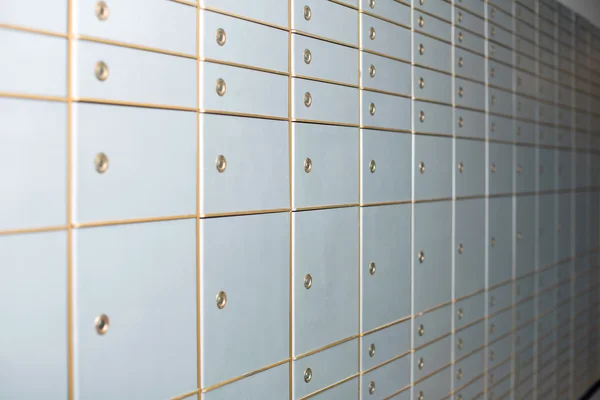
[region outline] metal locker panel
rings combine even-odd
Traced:
[[[530,296],[534,293],[534,288],[535,284],[534,279],[534,275],[529,275],[529,276],[517,280],[515,283],[516,303],[519,303]]]
[[[513,68],[504,65],[493,61],[489,61],[488,72],[488,84],[496,86],[508,90],[513,90]]]
[[[375,395],[379,398],[386,398],[395,393],[399,390],[410,384],[410,377],[411,355],[409,354],[380,367],[361,375],[361,399],[368,399]]]
[[[67,141],[67,108],[65,104],[53,102],[0,98],[0,170],[4,171],[0,178],[0,190],[3,194],[0,198],[0,230],[11,230],[65,225],[67,221],[67,209],[66,205],[67,187],[66,177],[67,173],[66,155]]]
[[[488,336],[488,344],[492,343],[511,331],[513,327],[512,325],[513,313],[513,309],[509,309],[500,313],[490,317],[487,322]]]
[[[470,108],[485,111],[485,85],[458,78],[455,78],[455,102],[457,106]]]
[[[484,346],[485,342],[485,336],[486,320],[481,320],[473,324],[466,328],[454,333],[453,337],[454,339],[453,345],[454,347],[454,359],[457,360]]]
[[[456,197],[471,196],[481,196],[485,194],[485,173],[486,169],[485,160],[485,142],[479,141],[455,139],[455,152],[456,168],[454,189]]]
[[[411,192],[411,135],[392,132],[361,129],[361,170],[360,180],[361,184],[360,199],[361,204],[396,201],[403,201],[410,200]]]
[[[391,95],[364,90],[360,90],[360,116],[361,126],[365,126],[386,129],[410,131],[410,117],[411,103],[408,98]]]
[[[451,72],[451,45],[447,43],[415,32],[413,36],[413,40],[414,46],[413,50],[414,58],[413,62],[417,65],[433,68],[437,70],[449,73]]]
[[[451,25],[447,22],[441,20],[419,11],[415,10],[413,13],[413,19],[415,22],[414,31],[428,35],[444,41],[451,42]]]
[[[203,8],[212,9],[234,15],[242,15],[248,18],[261,22],[276,25],[282,27],[288,27],[288,3],[275,0],[260,0],[254,3],[239,2],[235,0],[199,0],[199,5]],[[297,7],[291,10],[295,12]],[[299,15],[302,15],[301,10]]]
[[[0,6],[0,24],[16,26],[21,26],[34,29],[38,29],[55,33],[67,34],[68,0],[62,0],[48,1],[40,0],[26,2],[18,1],[3,2]]]
[[[489,142],[489,165],[487,169],[488,171],[489,193],[492,195],[505,194],[512,193],[514,164],[513,161],[513,145],[495,143]]]
[[[486,138],[486,114],[482,112],[467,110],[466,109],[454,108],[455,120],[455,132],[457,137],[468,137],[482,139]]]
[[[486,38],[487,36],[488,40],[494,41],[510,48],[513,44],[513,34],[509,31],[492,24],[488,24]]]
[[[485,249],[486,245],[485,234],[485,199],[469,199],[455,202],[455,241],[456,245],[455,254],[455,266],[454,289],[455,299],[467,295],[485,288]]]
[[[292,181],[292,208],[347,204],[355,204],[358,200],[358,177],[357,172],[359,161],[358,151],[359,147],[359,140],[358,129],[345,127],[300,123],[293,123],[292,128],[293,147],[292,154],[293,158],[292,163],[293,176]],[[282,165],[278,170],[284,173],[282,191],[283,199],[287,200],[289,194],[286,180],[287,176],[286,165]],[[266,144],[261,146],[270,153],[274,153]],[[257,194],[269,193],[273,190],[259,190]],[[267,154],[257,159],[268,159],[272,157]],[[252,161],[256,161],[256,154],[251,154]],[[281,140],[285,138],[285,132],[282,132]],[[288,125],[282,122],[286,131]],[[286,202],[282,202],[281,207],[285,207]]]
[[[200,9],[200,41],[199,54],[202,59],[215,60],[287,73],[288,69],[288,38],[289,34],[285,31],[233,17]],[[303,54],[298,52],[295,47],[297,35],[292,35],[292,53],[294,61],[292,68],[303,59]],[[297,73],[295,68],[291,71]],[[195,48],[191,54],[195,54]]]
[[[513,26],[513,17],[510,13],[512,12],[512,5],[503,3],[502,1],[492,1],[499,4],[503,8],[499,8],[494,5],[488,6],[487,13],[487,20],[512,32]]]
[[[487,54],[489,58],[494,60],[499,61],[506,63],[510,65],[516,64],[516,59],[519,55],[513,53],[513,48],[507,48],[501,45],[492,42],[488,42],[488,50]]]
[[[515,120],[515,138],[516,142],[520,143],[529,144],[536,144],[536,124],[532,122],[528,122],[520,120]]]
[[[197,9],[172,2],[167,2],[156,0],[135,0],[124,2],[111,2],[106,5],[108,15],[104,19],[98,17],[97,0],[76,0],[74,6],[75,14],[73,19],[75,34],[98,38],[106,40],[164,50],[191,55],[195,55],[197,35],[196,27]],[[211,34],[206,35],[214,39],[212,27],[208,24]],[[167,24],[172,24],[178,29],[169,29]],[[206,24],[209,20],[203,19],[201,14],[202,22]],[[153,26],[159,29],[147,29]],[[215,15],[218,19],[218,14],[209,13]]]
[[[411,325],[410,319],[404,321],[362,336],[360,340],[361,344],[360,358],[361,366],[360,368],[361,372],[372,368],[402,354],[410,351]]]
[[[409,61],[411,59],[409,43],[410,43],[410,32],[408,29],[369,15],[361,13],[360,18],[361,29],[360,40],[361,50],[365,50],[396,59]]]
[[[526,23],[519,21],[515,21],[515,31],[516,35],[515,39],[519,38],[519,37],[527,40],[531,42],[535,42],[535,29],[534,24],[530,25]],[[533,53],[527,53],[530,54],[535,54]]]
[[[349,377],[357,373],[358,369],[357,359],[358,339],[354,339],[305,357],[292,361],[292,371],[291,375],[292,379],[293,395],[293,399],[299,399]]]
[[[357,10],[331,2],[325,2],[317,0],[292,0],[292,6],[291,17],[292,30],[305,32],[315,36],[354,46],[358,46],[359,24],[358,26]],[[287,26],[287,19],[281,24],[282,28]]]
[[[38,34],[34,33],[0,28],[0,51],[3,55],[3,61],[0,65],[0,92],[62,97],[67,97],[67,40],[63,38]],[[8,7],[12,9],[13,1]],[[28,2],[27,8],[32,7]]]
[[[433,399],[443,398],[451,391],[451,368],[447,367],[429,377],[414,385],[413,390],[414,398],[417,399],[421,398],[426,399],[430,398]]]
[[[534,318],[534,301],[535,300],[531,299],[521,303],[515,307],[515,326],[520,326],[523,324],[533,320]],[[534,332],[533,331],[533,327],[529,328]]]
[[[67,231],[57,232],[31,233],[0,236],[0,263],[3,267],[0,276],[0,312],[3,322],[3,327],[0,331],[0,342],[3,343],[0,360],[0,398],[21,398],[44,397],[55,399],[65,399],[68,394],[67,325]],[[35,385],[30,381],[35,376]]]
[[[536,192],[536,177],[538,169],[536,166],[536,150],[534,147],[524,146],[520,146],[516,145],[516,161],[515,165],[516,189],[516,193],[531,193]]]
[[[536,74],[537,73],[536,66],[536,62],[532,57],[524,55],[525,54],[516,53],[515,56],[515,66],[526,71],[532,74]]]
[[[440,340],[425,347],[415,351],[413,355],[413,379],[416,381],[423,378],[445,366],[451,362],[451,336],[448,336]]]
[[[489,203],[489,227],[488,250],[489,254],[488,263],[488,285],[491,286],[504,282],[512,278],[512,267],[513,263],[512,254],[513,245],[515,236],[512,222],[513,210],[513,197],[503,197],[501,198],[490,198]]]
[[[485,39],[482,37],[470,32],[463,29],[461,27],[455,26],[454,42],[453,42],[455,46],[466,49],[479,54],[484,55],[485,53]]]
[[[443,0],[432,0],[428,1],[424,1],[414,5],[414,7],[422,10],[437,17],[445,20],[450,21],[451,17],[451,5],[447,2]]]
[[[416,348],[424,345],[447,334],[451,331],[451,306],[448,305],[414,317],[414,326],[413,347]]]
[[[519,196],[516,200],[516,230],[515,234],[516,238],[516,276],[518,277],[533,271],[534,267],[536,242],[535,221],[536,208],[535,207],[535,196]]]
[[[424,135],[415,135],[414,140],[414,153],[413,155],[415,163],[414,168],[414,200],[448,199],[452,196],[452,140],[448,138]]]
[[[413,227],[414,225],[413,251],[414,309],[415,313],[421,312],[451,300],[451,267],[450,263],[451,251],[451,202],[435,202],[433,203],[414,204]]]
[[[513,305],[513,286],[512,282],[495,288],[489,292],[488,301],[488,309],[489,314],[494,314],[499,311],[503,310]]]
[[[484,351],[478,351],[462,359],[454,364],[454,387],[460,387],[483,373],[484,369]]]
[[[78,223],[189,215],[196,214],[196,176],[197,116],[193,113],[181,111],[82,103],[73,105],[74,122],[73,129],[77,139],[74,147],[75,151],[73,197],[74,210],[73,219]],[[210,162],[213,169],[217,153]]]
[[[489,112],[504,115],[510,117],[513,112],[513,97],[512,93],[498,89],[492,89],[488,89],[489,95]]]
[[[358,277],[358,211],[356,207],[343,208],[292,213],[292,270],[294,279],[292,296],[293,306],[293,355],[297,356],[349,337],[358,333],[358,292],[359,288]],[[335,320],[337,324],[329,324],[330,320]]]
[[[475,321],[484,317],[485,309],[485,293],[478,293],[480,294],[456,301],[454,309],[454,324],[455,330],[459,330]]]
[[[488,114],[489,122],[489,140],[496,140],[512,142],[515,136],[515,123],[519,123],[510,118],[504,117]]]
[[[391,59],[362,51],[360,53],[360,86],[366,89],[372,89],[401,95],[410,96],[412,83],[411,78],[411,68],[410,64]]]
[[[352,379],[341,384],[339,384],[316,395],[311,398],[318,400],[326,400],[349,399],[359,399],[359,393],[358,389],[359,383],[359,379],[360,378],[356,377]]]
[[[416,132],[452,135],[452,125],[453,109],[452,107],[428,102],[414,101],[412,106],[413,112],[414,127]]]
[[[358,125],[359,119],[357,112],[359,105],[359,96],[358,89],[349,87],[326,83],[297,78],[292,78],[292,118],[295,120],[305,120],[311,122],[324,122],[340,124],[347,124]],[[278,103],[278,107],[282,107],[281,115],[287,116],[287,97],[286,100],[281,99]],[[282,76],[278,76],[286,81],[287,85],[287,79]],[[269,95],[269,91],[264,94]],[[252,91],[248,94],[252,95]]]
[[[459,27],[463,28],[479,35],[480,36],[484,36],[485,28],[485,22],[480,15],[464,12],[456,6],[464,6],[464,4],[456,3],[454,9],[454,24]]]
[[[359,0],[359,6],[361,11],[369,13],[381,18],[390,20],[401,25],[410,26],[411,19],[410,6],[397,2],[394,0],[381,0],[374,2],[367,0]]]
[[[452,104],[452,78],[446,74],[418,67],[414,67],[414,97],[417,99],[439,102],[448,104]]]
[[[287,359],[289,352],[289,327],[286,323],[289,319],[289,269],[279,267],[289,260],[289,242],[290,220],[288,212],[270,214],[208,219],[200,220],[200,234],[201,330],[201,369],[203,386],[208,387]],[[261,284],[265,289],[257,291],[255,285],[247,285],[259,275]],[[226,297],[224,306],[217,301],[223,292]],[[263,326],[271,327],[265,332]],[[239,358],[240,353],[247,355]]]
[[[516,70],[515,73],[516,84],[515,89],[516,92],[530,96],[534,96],[537,94],[536,89],[537,79],[534,74],[519,70]],[[533,119],[534,117],[532,114],[529,118]]]
[[[488,345],[487,349],[487,367],[488,371],[497,367],[500,369],[503,367],[498,367],[502,362],[511,357],[513,340],[512,335],[508,335]],[[504,375],[495,370],[495,374],[498,378],[502,378]],[[512,309],[504,313],[512,318]],[[512,329],[512,321],[509,322],[508,330]],[[508,369],[510,372],[510,361],[508,364]]]
[[[554,126],[544,125],[538,124],[538,145],[543,146],[554,147],[556,142],[557,131]],[[553,170],[553,177],[555,173]]]
[[[75,41],[73,66],[77,72],[73,84],[73,94],[77,97],[112,102],[130,102],[163,106],[183,107],[196,109],[197,105],[196,87],[197,83],[197,61],[191,59],[129,48],[87,41]],[[203,75],[207,75],[208,63],[203,63]],[[216,78],[205,87],[213,86]],[[226,67],[220,66],[222,73]],[[229,93],[229,98],[236,97]],[[227,74],[222,78],[227,80]],[[146,68],[149,64],[153,68]]]
[[[197,386],[197,357],[196,262],[196,220],[182,220],[97,227],[77,230],[73,233],[74,249],[74,301],[76,305],[74,319],[74,360],[77,367],[74,371],[75,398],[99,399],[126,397],[163,398],[194,390]],[[157,321],[160,315],[160,329],[154,329]]]
[[[485,66],[485,61],[484,57],[478,54],[456,47],[455,50],[455,54],[454,58],[455,68],[454,68],[456,76],[467,78],[482,82],[485,82],[486,75]]]
[[[200,214],[215,214],[257,210],[281,209],[289,207],[289,184],[288,123],[281,121],[273,121],[241,117],[201,114],[199,119],[200,137]],[[263,159],[269,161],[269,168],[265,168],[255,161]],[[195,158],[195,149],[189,147],[185,149],[192,152],[192,162]],[[262,195],[267,192],[271,194],[267,197]]]
[[[537,114],[536,101],[532,99],[519,95],[515,95],[515,117],[525,119],[533,120]]]
[[[371,207],[362,207],[360,211],[361,219],[360,223],[361,231],[361,313],[361,332],[365,332],[385,325],[410,315],[410,280],[405,278],[410,276],[410,236],[411,208],[409,204]]]
[[[484,377],[475,380],[467,385],[456,391],[454,398],[456,400],[461,399],[459,398],[466,399],[471,399],[478,398],[482,395],[484,388]]]
[[[226,385],[200,395],[202,400],[226,400],[234,398],[243,398],[249,400],[260,400],[271,396],[274,398],[287,398],[289,395],[289,375],[290,365],[286,363],[253,375]]]

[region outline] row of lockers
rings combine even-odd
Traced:
[[[163,398],[194,391],[199,356],[202,387],[217,391],[227,381],[221,392],[258,389],[240,377],[268,366],[287,369],[291,350],[294,397],[298,399],[363,371],[363,390],[368,391],[370,380],[379,382],[377,394],[386,393],[382,381],[399,391],[414,381],[414,392],[425,391],[429,398],[440,398],[482,372],[493,369],[516,353],[525,358],[530,346],[542,359],[537,371],[555,356],[542,343],[552,335],[558,348],[573,348],[595,355],[598,306],[598,253],[592,253],[548,267],[519,279],[502,283],[489,290],[419,313],[438,292],[449,292],[453,278],[459,289],[461,252],[457,252],[454,279],[450,264],[443,268],[434,251],[414,251],[413,283],[403,277],[411,275],[408,260],[390,269],[390,242],[410,243],[397,232],[378,233],[386,223],[366,220],[366,213],[380,212],[381,207],[363,209],[362,259],[359,272],[357,231],[352,231],[357,209],[345,209],[293,213],[292,243],[289,238],[289,213],[210,219],[199,222],[200,270],[196,269],[196,223],[194,219],[78,229],[73,232],[75,390],[78,398],[136,397]],[[21,361],[4,364],[2,392],[15,399],[23,393],[44,393],[57,400],[65,389],[66,349],[67,232],[49,232],[1,236],[2,265],[10,265],[1,284],[2,314],[6,324],[0,335],[11,347],[3,347],[3,360]],[[354,218],[340,218],[313,230],[326,216],[351,214]],[[363,231],[373,229],[384,238],[368,243]],[[454,370],[453,378],[436,372],[452,362]],[[200,317],[197,321],[196,285],[198,272]],[[201,353],[196,354],[198,323],[202,334],[200,338]],[[286,269],[291,245],[293,249],[291,270]],[[408,256],[409,249],[399,247],[397,252]],[[38,377],[36,385],[29,385],[31,375]],[[272,385],[288,385],[286,377]],[[272,372],[255,375],[269,380]],[[398,228],[397,220],[386,224]],[[278,393],[270,384],[268,393]],[[373,256],[378,248],[383,257]],[[30,340],[21,340],[26,331]]]

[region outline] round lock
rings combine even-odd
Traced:
[[[493,334],[495,330],[495,325],[493,322],[490,326],[490,330],[489,328],[490,334]]]
[[[517,232],[517,235],[516,236],[517,240],[521,240],[522,236],[522,233],[521,232]]]
[[[418,395],[418,400],[424,400],[424,394],[421,390]]]
[[[216,168],[219,173],[223,173],[226,170],[227,166],[227,160],[225,156],[223,155],[219,155],[216,160],[215,165],[216,163]]]
[[[490,351],[490,356],[489,354],[490,360],[491,360],[493,361],[495,356],[494,351]]]
[[[422,358],[420,358],[418,363],[418,367],[419,369],[423,369],[424,367],[424,359]]]
[[[369,164],[369,169],[371,173],[375,173],[376,169],[376,164],[375,160],[371,160]]]
[[[304,104],[307,108],[311,106],[312,102],[312,97],[310,93],[308,92],[307,91],[304,95],[304,101],[303,99]]]
[[[419,118],[420,122],[424,122],[425,120],[425,115],[424,111],[421,110],[419,114]]]
[[[421,77],[419,80],[419,86],[422,90],[425,86],[425,82],[424,78]]]
[[[462,394],[459,393],[456,398],[456,400],[463,400],[463,398]]]
[[[461,32],[458,33],[458,38],[459,42],[462,42],[463,40],[463,33]]]
[[[423,16],[419,16],[418,23],[418,24],[420,27],[424,27],[425,22]]]
[[[425,50],[424,46],[423,44],[419,44],[419,54],[422,55],[424,54]]]
[[[374,78],[376,74],[376,70],[375,66],[371,64],[369,68],[369,74],[371,78]]]
[[[304,7],[303,14],[305,20],[308,21],[311,19],[312,13],[311,9],[309,6],[305,5]]]
[[[517,164],[516,168],[516,172],[519,174],[521,174],[522,170],[522,166],[519,164]]]
[[[420,162],[419,165],[419,170],[422,175],[425,171],[425,166],[424,162]]]
[[[419,251],[418,255],[418,259],[420,263],[423,263],[425,259],[425,256],[423,251]]]
[[[458,65],[459,67],[463,67],[464,63],[463,58],[461,57],[459,57],[458,61]]]
[[[419,336],[423,336],[423,335],[425,332],[424,326],[421,324],[420,323],[418,330],[418,332]]]
[[[109,74],[109,69],[107,65],[102,61],[100,61],[96,63],[94,70],[95,75],[97,79],[101,81],[105,81],[108,78]]]
[[[372,395],[375,393],[375,383],[374,381],[370,381],[369,386],[369,394]]]
[[[108,157],[103,153],[98,153],[95,157],[94,161],[95,167],[97,172],[102,174],[103,173],[108,169],[109,164]]]
[[[371,116],[374,116],[376,112],[376,108],[374,103],[370,103],[369,106],[369,112]]]
[[[490,296],[490,305],[492,308],[495,304],[495,300],[494,296]]]
[[[376,8],[375,7],[376,0],[369,0],[369,7],[372,9]]]
[[[491,18],[494,18],[495,14],[495,8],[491,8],[490,12],[491,16]]]
[[[104,1],[100,1],[96,3],[95,9],[95,13],[98,19],[102,21],[106,20],[109,16],[109,8],[106,2]]]
[[[490,52],[492,56],[495,54],[495,47],[496,46],[492,45],[490,47]]]
[[[216,304],[218,308],[218,309],[222,309],[226,306],[227,302],[227,296],[225,292],[224,291],[220,291],[216,296]]]
[[[312,159],[307,157],[304,161],[304,169],[305,173],[310,173],[312,170]]]
[[[463,348],[463,341],[460,337],[457,341],[457,347],[459,350]]]
[[[461,12],[459,12],[457,16],[458,21],[459,23],[462,22],[463,16]]]
[[[376,38],[376,32],[374,27],[370,27],[369,32],[369,37],[372,41],[373,40]]]
[[[369,264],[369,272],[372,277],[375,274],[376,270],[376,266],[375,262],[371,261]]]
[[[100,335],[104,335],[108,331],[110,323],[109,317],[105,314],[101,314],[95,318],[94,324],[96,332]]]
[[[496,167],[494,163],[491,163],[490,168],[491,173],[495,173],[496,171]]]
[[[462,174],[464,170],[464,165],[462,161],[460,163],[459,161],[458,167],[458,171]]]
[[[312,287],[313,279],[312,281],[312,276],[309,274],[307,274],[304,279],[304,286],[306,289],[310,289]]]
[[[495,247],[496,241],[495,237],[492,237],[490,241],[490,243],[491,247]]]
[[[495,36],[495,27],[491,27],[491,36]]]
[[[459,254],[463,254],[464,252],[464,247],[462,243],[461,242],[458,246],[458,252]]]
[[[496,69],[492,68],[490,70],[490,76],[493,77],[495,76],[495,70]]]
[[[461,380],[463,376],[463,372],[461,368],[459,368],[457,372],[457,379],[460,380]]]
[[[464,91],[462,87],[459,87],[458,92],[459,97],[463,97],[464,93]]]
[[[369,352],[369,355],[371,358],[374,357],[376,350],[375,346],[374,344],[370,344],[368,352]]]
[[[490,128],[491,132],[494,132],[496,127],[495,123],[492,122],[490,125]]]
[[[219,96],[224,96],[226,92],[226,84],[224,80],[220,78],[219,78],[216,83],[216,91]]]
[[[216,34],[216,40],[219,46],[223,46],[226,42],[226,33],[223,28],[218,28]]]
[[[463,317],[464,313],[462,308],[459,308],[457,311],[457,316],[460,321]]]
[[[424,5],[425,1],[426,0],[419,0],[419,4],[422,5]]]
[[[304,379],[305,382],[308,383],[312,380],[312,369],[310,368],[306,368],[303,375]]]
[[[310,64],[312,60],[312,55],[309,49],[305,49],[304,52],[303,58],[305,63],[308,64]]]
[[[459,117],[458,122],[459,127],[462,128],[464,125],[464,121],[463,117]]]

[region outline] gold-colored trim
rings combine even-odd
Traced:
[[[361,127],[357,124],[353,124],[340,122],[322,121],[318,120],[302,119],[292,118],[292,122],[297,123],[309,123],[325,125],[336,126],[355,128],[359,128]]]
[[[0,230],[0,236],[7,235],[15,235],[20,234],[37,233],[57,231],[68,230],[70,226],[66,225],[64,226],[54,226],[34,228],[20,228],[16,229]]]
[[[365,10],[360,9],[358,10],[359,14],[363,14],[371,17],[391,24],[405,29],[409,30],[412,28],[411,27],[390,19]],[[360,15],[359,18],[359,23],[361,23],[360,20]],[[400,4],[407,5],[403,3],[402,3]],[[407,6],[410,7],[410,5]]]
[[[12,98],[17,99],[36,100],[47,101],[64,102],[68,104],[69,100],[66,96],[65,98],[57,96],[36,95],[30,94],[20,93],[4,92],[0,92],[0,98]]]
[[[486,292],[486,288],[482,288],[475,291],[466,295],[459,297],[451,301],[454,305],[455,304],[461,301],[465,300],[469,298],[474,297],[483,293]],[[464,197],[456,198],[457,201],[464,200],[482,198],[484,197],[476,196],[467,196],[469,197]]]
[[[415,30],[413,26],[412,32],[418,34],[441,42],[447,45],[452,45],[452,40],[444,39],[424,31],[419,30]],[[446,23],[448,22],[444,21],[442,21]],[[435,17],[438,19],[440,18]]]
[[[449,363],[428,374],[413,382],[413,386],[415,386],[420,383],[434,375],[442,371],[447,368],[450,368],[452,364],[453,363]]]
[[[450,133],[439,133],[420,131],[415,129],[414,131],[414,135],[433,136],[438,137],[449,138],[453,138],[454,136]]]
[[[479,318],[464,325],[457,329],[454,329],[454,330],[450,332],[455,335],[458,334],[462,333],[463,331],[487,320],[488,319],[487,315]]]
[[[445,333],[440,336],[430,340],[423,344],[418,345],[420,346],[416,346],[413,342],[413,347],[412,352],[416,352],[428,346],[443,340],[452,335],[454,333],[450,332],[446,332],[448,333]]]
[[[413,11],[416,12],[435,18],[435,19],[446,23],[452,25],[452,21],[441,17],[435,14],[420,8],[419,4],[415,4],[414,9]],[[447,0],[446,3],[450,5],[450,4]]]
[[[511,278],[509,279],[494,285],[488,287],[487,290],[488,292],[492,292],[491,291],[499,288],[506,285],[512,284],[516,281],[515,280]]]
[[[226,16],[231,17],[249,22],[255,23],[272,28],[273,28],[287,32],[291,31],[286,27],[281,26],[267,22],[251,18],[246,16],[225,11],[210,7],[198,5],[199,10],[202,10],[211,12]]]
[[[482,351],[488,347],[485,343],[482,343],[479,347],[465,354],[455,358],[451,363],[453,365],[457,364],[463,361],[463,360],[476,353]]]
[[[261,119],[265,120],[280,121],[284,121],[288,122],[288,117],[284,117],[270,116],[257,114],[234,112],[218,110],[204,109],[200,109],[200,113],[202,114],[219,115],[228,116],[243,117]]]
[[[286,212],[290,212],[290,208],[281,208],[279,209],[256,210],[240,211],[225,212],[215,213],[200,213],[200,219],[207,219],[221,217],[241,216],[269,214]]]
[[[221,60],[206,57],[202,57],[198,56],[198,61],[227,66],[245,69],[255,71],[269,73],[284,76],[289,76],[290,73],[282,71],[265,68],[243,64],[238,63],[229,61]],[[197,81],[200,82],[200,76]]]
[[[346,378],[333,384],[329,385],[310,394],[301,398],[300,400],[304,400],[309,399],[328,390],[347,382],[359,376],[359,373],[356,373]],[[291,382],[290,385],[291,387]]]
[[[359,335],[357,334],[344,339],[342,339],[316,349],[306,352],[294,357],[292,357],[291,361],[297,361],[315,354],[329,349],[337,346],[351,341],[359,338]]]
[[[290,29],[291,33],[307,37],[324,41],[329,43],[347,47],[358,50],[358,46],[347,43],[342,42],[332,39],[328,38],[318,35],[303,31],[294,29]]]
[[[197,58],[196,56],[189,54],[177,52],[147,46],[124,42],[107,39],[85,35],[76,35],[75,39],[83,41],[98,43],[117,46],[125,48],[145,51],[155,53],[179,57],[196,60]]]
[[[410,389],[413,385],[414,384],[409,384],[407,385],[401,389],[395,392],[389,396],[385,398],[385,400],[389,400],[406,391],[410,390]]]
[[[292,78],[301,79],[309,81],[322,83],[356,89],[359,89],[359,85],[346,83],[339,81],[334,81],[332,80],[315,77],[297,74],[292,74]]]
[[[434,104],[446,106],[450,107],[454,107],[452,103],[448,103],[436,100],[420,97],[412,97],[412,100],[417,101],[421,101]]]
[[[17,31],[42,35],[56,37],[60,38],[69,39],[69,33],[70,31],[68,26],[68,33],[66,34],[61,33],[57,32],[34,28],[29,27],[10,24],[0,23],[0,29],[4,29]],[[71,24],[71,21],[68,21],[68,24]],[[68,18],[71,18],[70,14]]]
[[[487,319],[490,319],[498,316],[498,315],[508,311],[511,309],[516,308],[513,304],[510,304],[502,309],[495,311],[492,313],[487,315]]]
[[[338,5],[351,9],[357,11],[360,9],[356,6],[351,5],[343,2],[339,0],[328,0],[331,2]]]
[[[451,201],[454,199],[450,197],[450,198],[429,199],[414,200],[414,204],[428,203],[439,202],[447,201]],[[447,303],[448,304],[452,303],[451,302],[451,301]],[[438,307],[442,307],[440,306],[435,306]]]
[[[182,400],[189,397],[196,395],[197,395],[201,392],[199,391],[201,390],[197,389],[187,393],[170,398],[170,400]],[[173,1],[175,0],[170,0]]]
[[[361,376],[367,374],[372,371],[389,364],[411,354],[412,354],[412,350],[408,350],[408,351],[393,357],[390,359],[380,363],[363,371],[359,372]]]
[[[315,210],[324,210],[335,209],[346,208],[359,207],[358,203],[353,203],[355,204],[347,204],[333,205],[311,206],[297,207],[292,209],[293,212],[314,211]]]
[[[144,103],[133,102],[114,100],[109,100],[89,98],[73,98],[72,100],[73,102],[97,104],[114,105],[126,106],[146,108],[161,109],[171,110],[188,111],[196,112],[197,108],[178,106],[174,106],[158,104]]]
[[[381,53],[376,51],[364,48],[362,46],[358,49],[362,52],[382,57],[395,61],[400,62],[411,65],[411,61],[409,60],[404,59],[385,54],[386,53]]]
[[[155,222],[168,221],[180,220],[185,219],[191,219],[196,218],[196,214],[188,214],[186,215],[172,216],[160,217],[156,217],[138,218],[118,220],[101,221],[97,222],[73,223],[71,224],[72,228],[79,229],[94,227],[110,226],[119,225],[141,223]]]
[[[446,399],[450,397],[460,391],[465,389],[467,387],[472,384],[476,381],[480,379],[485,378],[486,374],[484,373],[481,374],[465,383],[461,386],[460,386],[450,393],[450,396],[445,397],[444,399]]]
[[[360,207],[365,207],[382,206],[395,205],[399,205],[412,204],[412,200],[406,200],[402,201],[395,201],[383,202],[363,203],[359,204]]]
[[[453,74],[450,72],[438,69],[425,65],[423,65],[413,61],[411,64],[414,67],[422,68],[428,70],[446,75],[449,77],[453,77]]]
[[[183,5],[191,6],[195,8],[199,7],[198,6],[197,3],[191,1],[181,0],[168,0],[177,3],[179,3]]]
[[[286,359],[266,366],[261,368],[238,376],[202,389],[200,392],[203,393],[207,393],[227,385],[238,381],[243,379],[280,366],[289,362],[289,359]]]
[[[363,333],[359,334],[360,337],[365,337],[371,334],[398,324],[411,320],[412,316],[408,316],[381,326],[372,329]]]
[[[405,134],[411,134],[411,129],[405,130],[393,128],[388,128],[379,126],[361,125],[358,127],[361,129],[374,130],[381,131],[398,133]]]
[[[372,88],[361,86],[357,88],[362,91],[366,91],[376,93],[394,96],[408,99],[412,99],[411,95],[397,93],[383,90],[375,89],[377,88]]]

